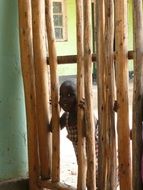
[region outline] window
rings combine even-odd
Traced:
[[[67,27],[66,26],[66,22],[65,7],[65,1],[63,0],[53,0],[53,17],[54,23],[55,35],[56,41],[63,41],[67,40],[67,36],[66,31]]]

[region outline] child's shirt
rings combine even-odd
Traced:
[[[78,142],[78,134],[77,123],[76,123],[72,125],[70,123],[70,126],[68,121],[69,119],[69,112],[65,112],[65,116],[66,120],[65,122],[65,126],[67,130],[67,138],[72,142],[74,149],[77,159],[78,160],[77,146]],[[98,157],[98,123],[96,118],[95,121],[95,146],[96,144],[95,149],[96,153],[96,157]]]
[[[69,112],[66,112],[66,124],[67,134],[68,132],[67,138],[75,144],[77,144],[78,139],[77,124],[72,125],[72,126],[68,124],[69,114]]]

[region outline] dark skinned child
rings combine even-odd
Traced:
[[[77,92],[76,88],[77,88],[75,83],[74,82],[70,80],[67,80],[63,82],[60,87],[60,95],[59,104],[60,106],[63,110],[64,111],[60,118],[60,126],[62,130],[65,126],[67,130],[67,138],[72,142],[74,150],[76,155],[77,161],[78,163],[78,155],[77,148],[78,138],[77,121]],[[95,118],[95,124],[97,127],[97,121]],[[52,132],[51,128],[50,126],[50,129]],[[83,135],[85,136],[84,132]],[[97,131],[96,129],[95,131]],[[83,106],[84,108],[84,105]]]

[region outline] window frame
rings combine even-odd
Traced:
[[[52,4],[54,2],[60,2],[61,4],[62,9],[62,13],[60,14],[61,13],[58,14],[64,16],[63,17],[63,26],[62,26],[58,28],[62,28],[63,34],[63,38],[62,39],[58,38],[57,39],[55,35],[55,40],[58,42],[62,42],[67,41],[67,16],[66,5],[65,0],[52,0]],[[59,13],[54,14],[53,12],[53,23],[54,21],[54,15],[59,15],[57,14]],[[56,26],[54,24],[54,33],[55,31]]]

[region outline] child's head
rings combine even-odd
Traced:
[[[59,103],[62,109],[67,112],[73,112],[77,110],[77,98],[76,85],[73,81],[67,80],[63,82],[60,87],[60,98]]]

